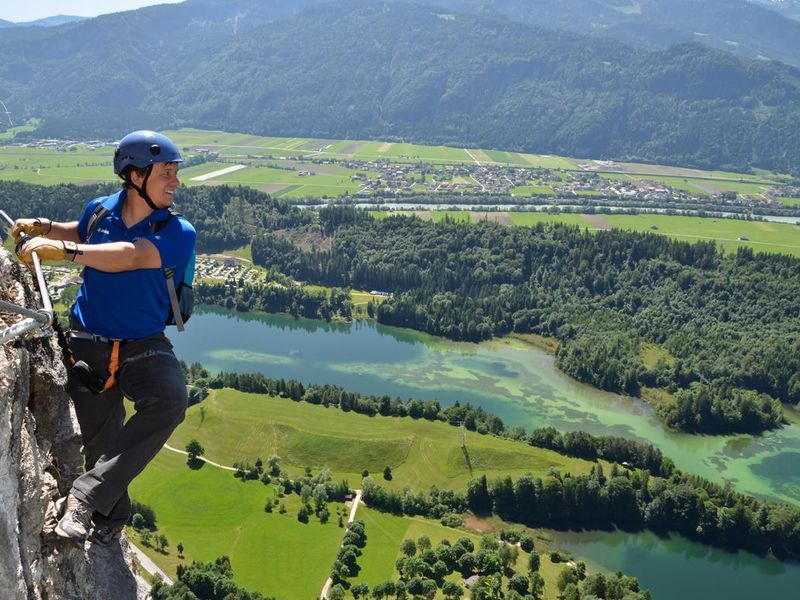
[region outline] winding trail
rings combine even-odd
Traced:
[[[352,503],[350,514],[348,520],[348,524],[353,522],[361,499],[362,493],[362,489],[357,489],[355,497]],[[326,600],[329,591],[332,584],[332,580],[329,576],[324,585],[320,594],[320,600]]]
[[[219,468],[234,472],[238,470],[235,468],[219,464],[199,455],[198,459],[206,463]],[[164,448],[173,452],[188,456],[188,452],[178,449],[172,447],[167,444],[164,444]]]

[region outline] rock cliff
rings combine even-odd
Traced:
[[[83,549],[59,539],[51,530],[55,522],[52,506],[54,500],[67,493],[75,476],[81,472],[80,436],[74,412],[64,388],[66,374],[54,335],[9,342],[0,347],[0,597],[4,600],[144,600],[148,586],[135,572],[126,541],[106,547],[87,543]],[[10,260],[7,252],[0,247],[0,299],[32,308],[42,307],[30,275]],[[0,310],[0,330],[19,320],[21,316]]]

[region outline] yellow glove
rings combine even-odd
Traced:
[[[69,260],[74,261],[76,256],[83,253],[73,241],[50,240],[45,238],[34,238],[25,243],[20,249],[17,254],[20,260],[27,264],[31,262],[31,254],[35,251],[40,260]]]
[[[14,224],[12,228],[11,233],[17,243],[23,233],[32,237],[46,235],[52,230],[52,221],[44,218],[37,218],[35,219],[18,219]]]

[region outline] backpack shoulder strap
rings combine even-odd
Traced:
[[[84,242],[88,242],[100,221],[104,218],[109,211],[101,202],[95,208],[88,222],[86,236]]]

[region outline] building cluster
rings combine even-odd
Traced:
[[[16,147],[46,149],[61,151],[68,151],[72,149],[76,149],[81,145],[93,150],[116,146],[115,142],[99,140],[84,140],[54,139],[44,139],[36,140],[24,143],[15,143],[10,145]]]
[[[196,257],[195,274],[195,279],[206,279],[221,280],[225,281],[233,279],[240,281],[244,284],[253,284],[264,279],[263,274],[249,263],[241,259],[235,257],[211,256],[200,255]]]

